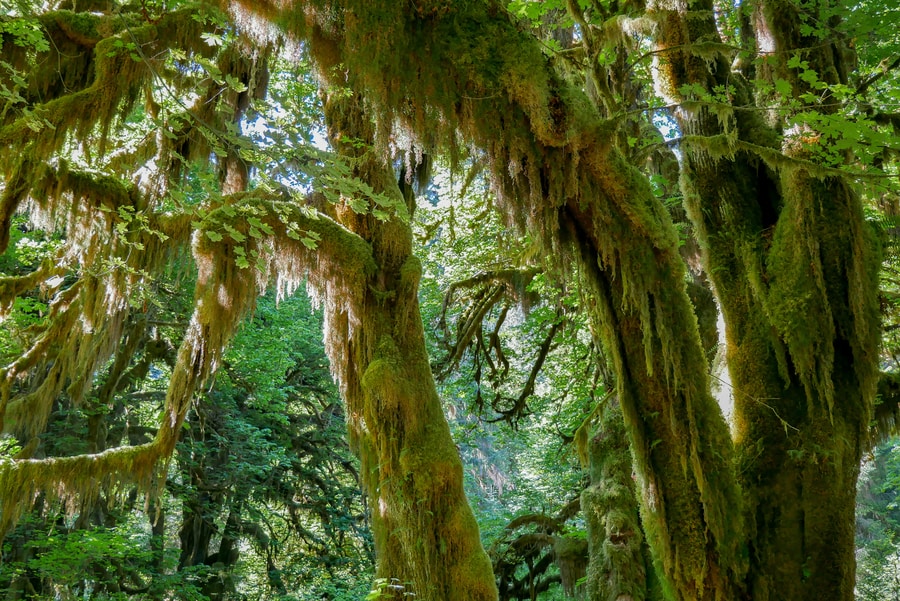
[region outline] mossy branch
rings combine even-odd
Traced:
[[[86,141],[98,127],[100,136],[96,141],[100,154],[104,153],[110,127],[117,116],[126,113],[137,99],[144,83],[151,75],[147,63],[128,49],[141,46],[144,56],[155,56],[157,52],[149,52],[150,47],[161,42],[188,47],[202,43],[199,34],[203,25],[193,17],[196,7],[166,13],[158,23],[150,24],[129,20],[124,17],[93,17],[84,13],[57,12],[47,17],[57,25],[63,22],[64,35],[88,50],[90,58],[72,66],[71,73],[63,73],[67,85],[52,93],[36,94],[27,111],[14,120],[0,127],[0,146],[20,148],[23,140],[31,140],[29,151],[34,158],[48,157],[61,148],[70,132],[80,141]],[[51,84],[37,82],[42,88]]]
[[[153,483],[159,459],[164,456],[163,449],[157,440],[144,445],[110,449],[98,454],[40,459],[0,459],[0,537],[4,536],[20,517],[35,501],[41,493],[65,503],[70,513],[78,513],[82,507],[90,507],[97,499],[102,489],[120,488],[126,484],[136,484],[148,490]]]

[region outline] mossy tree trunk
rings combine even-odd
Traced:
[[[687,205],[705,252],[705,266],[715,288],[726,321],[727,357],[735,403],[734,423],[740,476],[745,501],[749,562],[746,593],[750,599],[851,600],[854,588],[854,518],[856,479],[872,410],[878,340],[877,258],[858,198],[845,182],[803,161],[815,159],[802,131],[782,137],[754,111],[718,112],[704,107],[704,98],[685,98],[676,91],[692,84],[710,92],[727,84],[737,105],[753,103],[746,83],[731,71],[724,54],[703,57],[691,51],[691,44],[719,42],[710,2],[689,2],[683,6],[658,8],[660,71],[676,102],[700,101],[700,110],[677,109],[680,127],[690,138],[681,177]],[[791,85],[795,96],[810,90],[798,71],[786,68],[786,61],[797,51],[828,84],[846,84],[846,65],[834,63],[849,55],[840,38],[823,40],[811,35],[801,39],[799,8],[788,2],[759,2],[754,20],[771,56],[760,66]],[[765,164],[754,147],[783,152],[781,164]],[[809,9],[820,16],[824,6],[813,2]],[[817,110],[826,113],[827,98]],[[722,139],[732,139],[722,150]]]
[[[589,463],[590,484],[581,494],[581,506],[587,530],[589,549],[589,563],[586,582],[587,598],[591,601],[660,601],[664,598],[644,539],[638,511],[638,502],[632,474],[632,461],[621,412],[615,400],[610,398],[600,412],[599,419],[588,441],[587,455]]]
[[[490,561],[481,544],[478,527],[464,494],[462,464],[442,408],[431,373],[417,297],[421,266],[412,253],[412,232],[405,211],[413,212],[414,198],[404,198],[394,172],[378,151],[371,147],[375,131],[361,100],[339,90],[328,97],[324,107],[333,145],[354,164],[354,173],[376,191],[400,204],[399,214],[383,222],[369,213],[356,213],[343,204],[332,208],[338,221],[370,243],[378,269],[368,278],[362,297],[350,299],[348,312],[326,297],[326,344],[347,405],[347,420],[351,445],[361,460],[361,478],[372,509],[372,524],[376,553],[376,575],[391,583],[385,592],[400,599],[407,593],[422,601],[490,601],[498,596]]]

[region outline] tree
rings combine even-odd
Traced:
[[[541,237],[550,253],[574,245],[597,304],[596,313],[616,363],[621,402],[641,479],[645,522],[652,547],[679,596],[691,598],[787,595],[850,597],[853,578],[852,500],[858,462],[868,434],[878,359],[877,257],[856,192],[844,182],[840,170],[815,163],[811,154],[821,125],[833,111],[835,90],[848,84],[850,48],[842,38],[824,40],[840,19],[829,4],[758,3],[753,10],[756,36],[774,56],[756,69],[779,90],[790,117],[791,100],[816,101],[786,134],[761,119],[749,93],[730,68],[711,3],[650,4],[663,88],[681,103],[695,102],[679,113],[688,148],[682,185],[727,322],[736,404],[736,447],[707,391],[705,363],[683,283],[676,236],[653,192],[614,144],[613,123],[598,119],[585,98],[553,69],[532,38],[504,19],[502,7],[475,3],[460,6],[437,2],[404,6],[302,3],[308,19],[285,25],[310,40],[313,55],[340,53],[378,108],[425,138],[452,140],[456,131],[487,152],[507,214]],[[302,5],[280,11],[246,5],[244,9],[277,21]],[[760,93],[760,106],[778,109],[777,98]],[[722,192],[722,173],[738,189]],[[810,91],[828,89],[821,99]]]
[[[299,202],[275,185],[249,191],[250,165],[242,129],[253,99],[265,94],[269,49],[238,36],[226,40],[217,14],[201,6],[152,15],[145,4],[141,9],[98,13],[55,11],[33,19],[26,14],[4,42],[13,58],[9,117],[0,136],[8,144],[30,128],[37,133],[4,159],[9,166],[1,205],[8,219],[25,199],[47,204],[31,208],[33,220],[44,213],[50,226],[59,224],[73,253],[11,282],[11,292],[29,290],[52,274],[75,268],[77,281],[53,297],[48,326],[35,337],[30,352],[7,367],[5,400],[12,396],[16,375],[34,369],[52,373],[34,392],[18,386],[12,403],[4,403],[6,429],[25,438],[29,445],[0,471],[4,530],[37,493],[54,494],[83,514],[101,493],[135,482],[147,487],[160,480],[156,462],[171,455],[184,427],[193,396],[221,362],[223,349],[272,276],[282,297],[306,279],[325,304],[327,348],[346,403],[351,446],[361,458],[362,481],[371,501],[378,576],[398,581],[397,587],[425,599],[488,599],[496,595],[491,568],[462,489],[462,467],[431,378],[416,298],[419,269],[411,250],[408,202],[389,163],[370,149],[374,135],[357,97],[326,88],[325,116],[337,157],[325,175],[337,184]],[[119,345],[136,288],[160,268],[166,256],[190,242],[197,269],[193,313],[173,367],[161,423],[152,442],[93,454],[32,459],[55,398],[64,391],[78,405],[95,373]],[[111,172],[132,173],[104,155],[108,136],[120,112],[128,116],[143,85],[149,114],[161,133],[129,158],[152,158],[155,182],[142,188],[51,160],[71,141],[99,144],[99,163]],[[207,564],[211,531],[197,515],[205,509],[197,504],[185,511],[182,565]],[[208,158],[214,151],[218,176],[195,207],[176,188],[191,158]],[[64,83],[43,79],[38,69],[19,74],[46,51],[63,63],[58,72]],[[237,522],[228,519],[218,554],[225,569],[234,563]],[[162,92],[177,98],[171,109],[156,100],[151,78],[164,75]],[[184,85],[200,84],[201,92],[192,108],[183,104]],[[30,27],[50,36],[33,45],[21,33]],[[209,480],[203,469],[189,470],[189,482]],[[322,62],[319,67],[339,74],[338,64]],[[223,501],[222,495],[212,495],[215,510]],[[239,515],[240,500],[228,510]],[[174,52],[155,54],[167,45]]]
[[[70,13],[12,21],[3,43],[13,71],[6,96],[11,104],[0,132],[5,180],[0,216],[5,224],[24,198],[48,199],[47,216],[65,215],[82,263],[91,264],[101,251],[131,267],[108,276],[85,275],[78,287],[59,289],[51,314],[59,325],[82,309],[97,328],[51,328],[6,377],[35,368],[50,343],[75,352],[75,362],[42,363],[51,375],[44,391],[13,402],[39,407],[17,431],[32,436],[43,427],[47,403],[69,378],[72,396],[119,337],[125,299],[139,284],[138,270],[157,271],[167,244],[184,244],[191,232],[199,273],[194,312],[168,393],[166,417],[153,444],[92,457],[7,462],[0,472],[5,517],[37,490],[67,486],[87,497],[97,493],[88,469],[149,479],[156,461],[170,453],[196,387],[211,373],[258,283],[274,276],[291,289],[305,271],[325,299],[329,353],[347,405],[350,437],[363,462],[363,481],[372,500],[379,575],[407,581],[420,599],[490,599],[497,593],[462,490],[459,461],[433,388],[415,298],[419,270],[401,214],[412,212],[411,170],[397,181],[385,156],[398,131],[413,135],[418,147],[459,157],[470,145],[484,155],[504,216],[534,237],[562,271],[574,263],[586,294],[584,304],[614,366],[617,394],[637,473],[643,527],[666,588],[677,599],[849,599],[853,593],[853,499],[862,451],[868,446],[878,368],[878,254],[853,177],[896,169],[884,153],[894,121],[875,101],[874,89],[892,77],[896,61],[854,79],[856,49],[865,47],[862,26],[829,0],[715,4],[711,1],[548,2],[551,13],[515,2],[544,26],[559,18],[578,30],[545,45],[498,1],[220,1],[234,21],[217,31],[208,17],[195,20],[147,11],[127,12],[127,18]],[[210,60],[223,33],[253,31],[253,21],[276,28],[305,47],[328,86],[325,110],[334,148],[350,163],[338,193],[304,200],[247,188],[251,156],[239,119],[262,80],[233,44]],[[233,132],[216,149],[225,196],[207,203],[201,220],[187,211],[165,213],[158,197],[139,196],[113,179],[90,176],[45,162],[70,138],[104,153],[111,126],[150,75],[188,79],[198,64],[211,75],[205,100],[162,129],[185,146],[197,130]],[[656,86],[665,97],[680,136],[680,188],[726,323],[727,356],[734,389],[734,436],[713,399],[676,230],[648,175],[647,153],[665,142],[651,127],[649,89],[634,76],[634,38],[627,32],[647,33]],[[55,272],[53,266],[8,283],[8,291],[29,289]],[[62,66],[52,77],[28,65],[46,51]],[[165,72],[164,47],[182,47],[188,62]],[[42,28],[57,42],[52,49],[35,46],[29,35]],[[127,216],[146,213],[150,225],[131,229]],[[84,218],[103,224],[89,233]]]

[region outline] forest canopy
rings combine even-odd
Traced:
[[[547,0],[263,0],[0,0],[0,310],[0,532],[4,537],[0,585],[7,599],[415,598],[430,601],[556,598],[706,600],[847,600],[889,594],[876,573],[898,557],[888,495],[897,489],[892,439],[898,421],[896,326],[900,44],[895,0],[844,5],[832,0]]]

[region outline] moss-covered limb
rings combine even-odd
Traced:
[[[100,490],[112,483],[136,483],[145,488],[151,484],[159,461],[169,457],[179,436],[181,426],[196,387],[214,371],[224,348],[255,296],[255,283],[247,271],[236,267],[233,254],[226,252],[215,255],[215,249],[200,241],[194,249],[200,268],[195,296],[195,310],[180,350],[167,393],[162,422],[153,442],[144,445],[111,449],[98,454],[39,460],[6,461],[0,468],[0,497],[3,503],[1,530],[5,530],[33,500],[37,492],[45,492],[68,503],[72,511],[91,504]]]
[[[113,175],[83,172],[79,170],[71,170],[67,161],[61,159],[55,167],[43,162],[33,166],[28,194],[34,203],[36,210],[33,219],[49,230],[62,229],[76,220],[81,214],[91,211],[104,211],[110,213],[116,213],[123,208],[134,212],[146,209],[145,202],[136,187]],[[110,219],[103,219],[101,214],[95,213],[96,220],[102,222]]]
[[[664,345],[657,332],[647,341],[640,314],[628,305],[623,282],[594,267],[590,292],[597,305],[602,335],[616,369],[619,395],[641,489],[642,517],[646,534],[661,572],[670,585],[674,598],[737,598],[741,594],[744,565],[742,558],[742,523],[735,511],[742,503],[733,479],[730,436],[724,426],[718,406],[705,389],[706,361],[704,354],[691,351],[695,342],[687,337],[697,325],[690,304],[680,305],[672,298],[684,284],[681,274],[673,280],[671,272],[657,275],[667,279],[650,301],[654,315],[664,324],[679,321],[683,324],[677,344],[688,352],[675,353],[678,374],[694,373],[692,382],[667,380],[664,365],[653,364],[661,372],[648,377],[646,343],[650,346],[651,358],[665,356]],[[590,268],[586,258],[594,253],[583,240],[584,266]],[[675,311],[676,315],[659,315],[666,311]]]
[[[819,179],[834,177],[838,178],[857,177],[865,179],[868,174],[850,169],[838,168],[809,159],[783,152],[778,148],[738,138],[729,134],[716,133],[707,135],[686,135],[681,138],[682,146],[696,155],[705,155],[714,162],[722,159],[734,161],[736,153],[740,152],[749,157],[748,161],[755,162],[758,158],[773,172],[792,170],[804,170],[812,177]],[[761,122],[751,117],[737,118],[742,131],[746,129],[750,133],[757,127],[761,126]],[[773,130],[764,128],[753,133],[769,139],[764,142],[773,143],[778,139]]]
[[[217,368],[226,346],[241,320],[252,307],[259,290],[256,271],[238,265],[240,255],[233,244],[213,241],[198,231],[193,240],[193,254],[198,270],[197,282],[195,288],[193,313],[177,356],[167,393],[163,419],[156,438],[167,455],[173,449],[194,392]]]
[[[280,296],[292,292],[308,275],[314,287],[324,290],[329,287],[342,288],[350,299],[363,294],[367,279],[376,273],[377,269],[371,243],[333,219],[309,207],[286,201],[279,196],[259,191],[231,195],[225,198],[222,206],[211,211],[204,217],[198,235],[208,240],[223,240],[244,257],[245,265],[253,264],[256,268],[257,285],[261,291],[267,287],[270,278],[275,278]]]
[[[126,484],[138,484],[146,489],[153,485],[158,461],[163,455],[159,444],[155,442],[144,445],[110,449],[98,454],[23,460],[0,460],[0,536],[4,535],[26,509],[30,507],[41,492],[64,502],[71,513],[78,513],[81,507],[88,506],[95,502],[101,490]]]
[[[774,232],[767,262],[770,278],[766,308],[771,322],[786,345],[797,378],[805,389],[811,414],[825,412],[830,419],[843,418],[865,428],[872,414],[872,402],[876,386],[880,324],[877,299],[878,259],[873,235],[865,221],[859,200],[846,183],[836,179],[816,180],[801,171],[784,173],[781,181],[785,194],[785,206]],[[837,373],[837,364],[843,362],[852,371],[859,386],[856,400],[837,398],[835,387],[841,375]],[[843,410],[836,407],[836,403],[846,404]]]
[[[20,432],[31,438],[42,432],[54,398],[64,386],[63,371],[66,361],[56,361],[65,345],[59,342],[69,340],[68,333],[77,329],[81,284],[77,283],[68,289],[58,294],[49,305],[49,326],[40,333],[29,349],[2,370],[0,410],[0,429],[3,433]],[[12,394],[14,384],[36,367],[46,363],[50,366],[45,375],[35,387],[13,398]]]
[[[46,81],[36,81],[33,100],[25,102],[25,111],[0,126],[0,146],[18,148],[24,140],[31,140],[30,150],[34,157],[48,157],[60,148],[71,132],[78,141],[86,141],[96,127],[99,131],[99,153],[104,153],[108,133],[114,119],[128,110],[138,98],[143,84],[160,67],[151,63],[159,60],[158,47],[164,43],[192,49],[200,45],[201,22],[190,17],[196,13],[196,7],[167,13],[155,25],[137,20],[131,22],[122,16],[94,17],[82,13],[58,12],[49,17],[53,23],[63,23],[73,31],[90,30],[70,53],[80,58],[74,62],[60,57],[60,64],[66,66],[61,78],[56,76],[54,58],[38,55],[54,65],[54,69],[34,69],[30,71],[46,74]],[[96,31],[102,37],[90,48],[84,42]]]
[[[19,509],[3,511],[4,527],[17,517],[15,512],[27,505],[40,490],[80,507],[91,503],[105,480],[124,481],[134,478],[146,486],[158,460],[169,457],[180,434],[180,429],[196,388],[215,370],[224,348],[240,321],[252,305],[257,289],[256,273],[237,265],[237,255],[233,245],[215,245],[206,237],[196,236],[193,253],[199,270],[192,317],[176,360],[166,397],[163,419],[152,444],[111,450],[100,454],[32,461],[11,461],[3,465],[2,499]],[[106,294],[109,284],[100,278],[87,277],[60,295],[50,309],[59,316],[42,339],[58,345],[60,350],[42,384],[30,395],[12,401],[6,409],[8,423],[15,402],[34,432],[40,431],[48,409],[38,410],[53,400],[67,382],[70,396],[77,399],[97,368],[116,348],[120,339],[125,312],[109,304]],[[9,398],[8,385],[16,369],[8,369],[4,401]],[[42,354],[40,345],[31,350],[36,357]],[[75,323],[83,324],[85,328],[73,327]],[[28,366],[13,364],[22,369]]]
[[[20,103],[26,106],[54,99],[76,90],[81,90],[89,85],[92,50],[102,36],[97,30],[100,23],[109,21],[109,19],[87,13],[79,15],[70,11],[60,11],[45,14],[38,17],[45,50],[36,53],[36,44],[23,43],[11,33],[3,33],[1,50],[5,60],[13,70],[3,70],[0,74],[0,79],[7,89],[15,92],[1,112],[0,124],[7,124],[16,118]],[[44,68],[31,68],[31,60]],[[16,82],[15,76],[22,78]]]
[[[531,281],[541,270],[537,267],[528,267],[524,268],[506,268],[479,273],[469,278],[451,283],[448,287],[443,302],[443,312],[446,313],[446,309],[453,301],[454,296],[458,290],[477,289],[488,283],[501,284],[505,286],[511,295],[522,298],[525,294],[525,289]]]
[[[702,344],[706,354],[709,366],[712,366],[719,347],[719,334],[717,326],[718,314],[718,306],[713,292],[710,287],[710,283],[703,273],[687,281],[687,291],[696,315]]]
[[[444,375],[456,367],[473,340],[477,341],[476,352],[483,351],[492,371],[496,373],[497,369],[490,357],[490,351],[496,352],[498,362],[502,364],[504,375],[509,366],[498,340],[497,333],[502,325],[510,305],[514,302],[526,307],[531,301],[532,294],[525,289],[535,276],[541,272],[540,268],[532,266],[523,268],[508,268],[482,272],[471,277],[451,284],[444,295],[439,323],[444,332],[447,343],[447,356],[442,360],[439,372]],[[489,338],[489,348],[484,346],[483,326],[484,318],[501,300],[505,304]],[[452,334],[447,324],[447,314],[451,305],[461,301],[467,302],[468,306],[456,322],[456,334]]]
[[[0,196],[0,252],[5,252],[9,244],[10,238],[10,229],[13,217],[22,202],[27,196],[31,186],[30,174],[33,162],[27,159],[27,154],[14,163],[5,175],[4,187]]]
[[[17,297],[44,284],[49,279],[60,276],[65,272],[64,268],[54,261],[49,260],[44,262],[35,270],[25,275],[15,276],[0,276],[0,320],[5,317]]]
[[[69,171],[62,162],[56,169],[46,165],[34,167],[33,179],[20,193],[32,197],[30,217],[45,229],[59,229],[65,232],[68,243],[53,268],[60,273],[76,269],[81,272],[78,281],[66,290],[54,291],[45,328],[38,333],[30,348],[4,370],[7,392],[11,392],[13,383],[45,368],[44,376],[32,386],[18,386],[19,393],[2,405],[3,429],[34,436],[43,429],[53,401],[64,388],[74,403],[79,404],[98,369],[117,349],[127,316],[132,310],[129,300],[135,291],[146,284],[146,275],[155,273],[172,253],[187,245],[190,221],[187,215],[145,217],[143,199],[134,188],[112,177]]]
[[[504,287],[497,285],[492,285],[477,294],[472,303],[457,323],[457,333],[441,373],[445,374],[456,368],[473,339],[480,337],[484,318],[504,297]],[[446,309],[446,302],[449,297],[445,297],[444,312]]]
[[[5,250],[9,240],[9,230],[13,214],[28,200],[32,203],[30,214],[32,220],[45,230],[77,229],[74,224],[86,218],[104,225],[103,231],[107,239],[111,237],[110,229],[115,213],[122,209],[133,212],[146,208],[144,200],[135,187],[114,176],[70,169],[67,161],[61,160],[54,166],[42,160],[32,160],[27,148],[9,175],[0,203],[0,249]],[[68,231],[69,238],[74,235],[74,231]]]
[[[129,310],[127,303],[119,304],[115,301],[115,292],[109,289],[113,284],[106,279],[86,274],[73,286],[57,294],[51,302],[46,326],[26,352],[3,370],[4,385],[11,394],[15,383],[16,395],[11,395],[2,412],[3,431],[19,433],[28,438],[38,435],[44,428],[54,401],[63,390],[75,405],[81,403],[97,372],[118,347]]]
[[[659,136],[658,131],[638,108],[646,108],[645,91],[634,75],[632,60],[636,52],[640,52],[635,39],[635,32],[649,29],[649,22],[643,15],[645,2],[641,0],[635,2],[567,2],[567,10],[578,25],[582,36],[581,42],[586,58],[583,70],[585,89],[600,114],[605,118],[616,118],[618,123],[615,139],[616,145],[636,165],[642,162],[642,148],[648,139]],[[642,144],[634,144],[632,140],[641,140]]]

